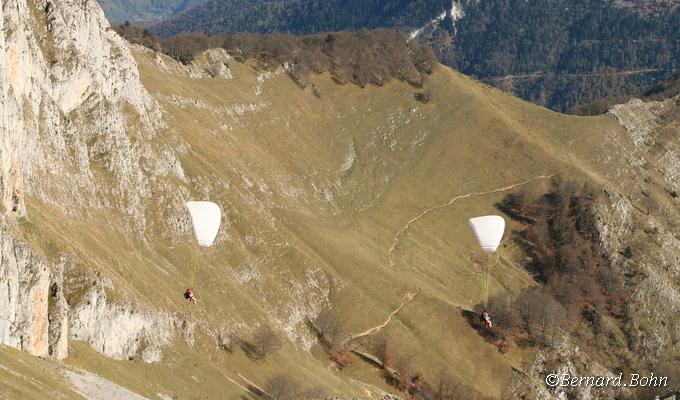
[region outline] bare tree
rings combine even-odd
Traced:
[[[392,338],[386,332],[382,332],[376,337],[375,347],[375,351],[377,356],[383,364],[384,368],[393,368],[395,359],[394,348]]]
[[[566,328],[566,311],[560,304],[541,288],[531,288],[523,292],[515,301],[515,305],[524,323],[524,327],[529,334],[532,341],[538,344],[549,344],[555,336]]]
[[[293,378],[286,374],[279,374],[272,377],[266,381],[264,388],[269,395],[271,396],[272,400],[298,400],[300,390],[299,385]]]
[[[474,391],[468,387],[462,384],[457,380],[446,372],[442,371],[439,376],[439,383],[435,390],[434,396],[434,400],[473,400],[475,397]]]
[[[488,303],[487,309],[493,320],[495,328],[492,331],[495,335],[501,339],[505,339],[514,329],[518,329],[522,323],[519,315],[513,303],[513,300],[510,295],[506,293],[491,298]]]
[[[351,82],[360,86],[373,85],[381,86],[391,79],[398,79],[419,87],[423,86],[426,75],[430,74],[437,65],[436,58],[430,46],[418,41],[411,41],[407,44],[403,33],[385,29],[370,30],[301,36],[286,34],[272,34],[266,35],[247,33],[230,34],[223,36],[213,36],[201,33],[184,33],[165,39],[161,44],[164,52],[184,63],[191,62],[196,54],[209,48],[221,46],[239,61],[253,60],[261,69],[272,69],[283,65],[291,78],[303,88],[308,84],[310,73],[330,72],[339,82]],[[318,90],[312,90],[315,95],[319,94]]]
[[[409,356],[399,358],[396,364],[396,368],[398,372],[397,381],[397,385],[400,390],[405,391],[409,391],[413,385],[414,380],[418,375],[414,367],[413,362],[413,358]]]
[[[346,333],[340,320],[340,318],[335,310],[328,308],[321,311],[311,324],[319,337],[321,344],[329,350],[335,350],[345,337]]]
[[[265,324],[260,326],[253,336],[252,342],[242,342],[242,346],[247,353],[257,359],[264,359],[280,349],[282,344],[280,339],[276,333],[268,324]]]

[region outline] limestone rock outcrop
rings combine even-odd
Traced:
[[[144,361],[157,362],[161,360],[162,355],[160,347],[168,343],[174,335],[174,320],[170,315],[156,314],[143,310],[136,309],[134,305],[113,304],[108,302],[105,292],[102,287],[93,287],[85,294],[84,299],[72,312],[70,329],[71,335],[75,339],[87,342],[93,349],[105,355],[115,359],[128,359],[140,354]]]
[[[28,244],[19,239],[15,238],[4,222],[0,222],[0,344],[8,345],[38,356],[47,356],[50,351],[50,325],[48,320],[51,273],[50,264],[30,248]],[[64,352],[55,348],[55,357],[63,358]]]
[[[0,13],[0,207],[3,214],[0,218],[0,343],[43,357],[65,358],[68,353],[68,337],[74,336],[86,341],[104,354],[119,358],[128,357],[148,348],[149,360],[160,359],[147,332],[165,342],[172,329],[162,329],[137,314],[106,302],[94,286],[82,303],[68,305],[64,295],[63,274],[65,261],[52,262],[23,239],[19,226],[27,216],[26,196],[54,207],[67,215],[89,208],[116,207],[127,210],[130,225],[137,234],[143,232],[146,223],[143,199],[149,196],[153,178],[160,175],[182,176],[183,172],[172,152],[140,143],[159,134],[163,128],[160,108],[140,83],[138,69],[126,42],[111,29],[96,1],[9,0],[2,3]],[[113,176],[112,185],[100,185],[101,173]],[[117,335],[115,344],[110,335]]]

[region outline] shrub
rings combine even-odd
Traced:
[[[507,195],[506,195],[502,201],[496,206],[507,215],[512,218],[521,222],[533,222],[533,214],[535,210],[531,209],[532,203],[528,192],[524,187],[518,191]]]
[[[414,384],[414,380],[418,375],[414,368],[413,363],[413,359],[410,357],[401,357],[397,362],[395,367],[398,372],[396,379],[396,385],[401,391],[408,392]]]
[[[161,46],[160,42],[152,32],[146,29],[143,29],[133,25],[127,21],[123,24],[113,26],[114,30],[122,37],[131,43],[138,44],[149,48],[155,51],[161,51]]]
[[[437,385],[431,397],[435,400],[472,400],[476,398],[474,391],[462,384],[457,380],[444,371],[439,376]]]
[[[266,358],[280,349],[282,344],[280,339],[274,330],[269,325],[265,324],[260,326],[254,334],[251,342],[242,341],[241,344],[244,350],[251,356],[256,359],[262,359]]]
[[[272,400],[297,400],[299,399],[298,395],[300,391],[299,385],[293,378],[286,374],[278,374],[267,380],[264,387],[266,391],[271,397]]]
[[[633,251],[631,246],[630,245],[626,247],[622,254],[626,259],[632,259],[633,257]]]
[[[431,100],[432,96],[431,90],[427,90],[423,92],[416,92],[414,95],[415,99],[420,102],[426,104]]]
[[[335,363],[337,367],[341,369],[351,364],[353,360],[351,354],[348,350],[344,349],[331,350],[329,354],[331,360]]]
[[[395,355],[395,351],[392,339],[387,333],[382,332],[376,337],[375,347],[375,351],[376,355],[380,360],[385,368],[390,368],[394,367]]]
[[[654,215],[659,213],[661,209],[661,205],[654,195],[650,193],[644,197],[644,206],[648,215]]]
[[[339,347],[346,335],[346,333],[338,315],[333,309],[323,309],[311,323],[312,328],[315,330],[322,346],[330,351],[335,350]]]

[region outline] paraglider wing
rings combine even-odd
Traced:
[[[480,245],[485,252],[491,253],[496,251],[503,237],[505,226],[505,221],[501,216],[494,215],[471,218],[469,222],[475,234]]]
[[[201,247],[210,247],[212,244],[219,230],[221,219],[221,211],[218,205],[212,202],[200,201],[190,201],[185,203],[190,215],[196,239]]]

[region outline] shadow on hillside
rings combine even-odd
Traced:
[[[271,400],[271,397],[268,396],[255,387],[247,384],[247,388],[250,392],[246,394],[243,394],[239,396],[239,400]]]
[[[473,328],[479,335],[483,337],[485,341],[495,346],[499,352],[504,353],[509,349],[510,341],[509,343],[506,331],[497,327],[492,328],[488,328],[478,319],[481,312],[481,306],[475,306],[475,311],[461,310],[462,317],[467,320],[469,326]]]
[[[247,356],[251,359],[254,360],[260,360],[261,358],[260,352],[258,350],[253,344],[247,341],[243,340],[242,340],[240,344],[242,349]]]
[[[461,309],[461,315],[468,323],[479,335],[483,337],[489,342],[495,342],[497,339],[496,335],[493,330],[493,328],[490,329],[485,327],[483,323],[479,319],[479,315],[482,311],[477,312]]]

